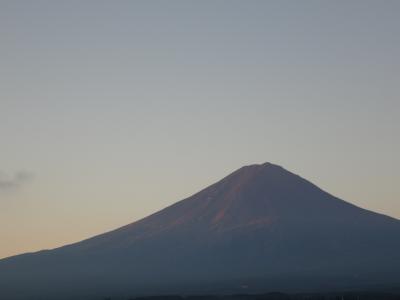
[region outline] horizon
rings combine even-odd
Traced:
[[[270,167],[277,167],[284,170],[286,174],[287,173],[293,176],[298,177],[304,180],[308,183],[314,186],[318,189],[320,188],[312,182],[303,177],[299,174],[294,173],[289,170],[285,169],[283,166],[272,163],[272,162],[267,161],[262,163],[255,163],[242,166],[225,175],[224,177],[219,179],[215,182],[211,183],[207,186],[199,190],[194,192],[187,196],[172,203],[160,208],[156,211],[150,212],[149,214],[142,216],[128,224],[124,224],[115,228],[108,229],[104,232],[100,232],[88,237],[70,243],[57,246],[53,248],[41,249],[35,251],[19,253],[14,255],[4,257],[0,257],[0,259],[6,258],[10,258],[14,256],[25,254],[35,253],[43,251],[53,250],[57,249],[61,247],[68,246],[80,243],[95,237],[105,234],[111,233],[115,231],[123,228],[128,225],[131,225],[137,222],[147,218],[163,210],[168,209],[177,203],[185,200],[197,194],[228,177],[235,173],[242,171],[249,168]],[[376,213],[376,212],[363,207],[358,206],[344,199],[337,198],[349,204],[354,205],[358,208]],[[320,190],[336,198],[336,196],[322,189]],[[394,219],[399,220],[399,219],[389,215],[380,214]]]
[[[131,223],[193,194],[242,166],[259,161],[270,161],[308,180],[325,191],[359,207],[400,219],[400,158],[400,107],[398,83],[400,76],[400,35],[400,1],[352,1],[325,3],[311,0],[299,3],[287,1],[169,2],[71,1],[66,3],[47,1],[1,1],[0,6],[1,62],[0,79],[0,134],[2,141],[0,166],[0,259],[23,253],[55,248],[76,242]]]

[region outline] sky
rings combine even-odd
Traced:
[[[331,194],[364,208],[400,218],[400,32],[400,1],[340,0],[336,1],[19,1],[0,1],[0,257],[51,248],[78,241],[132,222],[188,196],[220,179],[241,166],[255,163],[272,162],[306,178]]]

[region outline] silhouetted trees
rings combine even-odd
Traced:
[[[378,293],[372,293],[364,292],[360,293],[354,292],[347,293],[341,293],[319,294],[292,294],[274,293],[255,295],[238,295],[216,296],[183,296],[171,295],[163,296],[141,297],[136,297],[128,299],[130,300],[400,300],[400,294]]]

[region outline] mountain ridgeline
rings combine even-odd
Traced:
[[[294,292],[345,289],[376,289],[381,290],[400,287],[400,220],[365,210],[330,195],[306,180],[276,165],[267,164],[245,166],[194,195],[145,218],[116,230],[73,244],[55,249],[20,255],[0,260],[0,299],[94,299],[108,295],[126,296],[165,294],[227,293],[283,291]]]

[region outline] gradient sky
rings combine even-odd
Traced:
[[[400,218],[400,1],[201,1],[0,1],[0,257],[71,243],[131,222],[196,192],[243,165],[270,161],[308,179],[329,192],[356,205]]]

